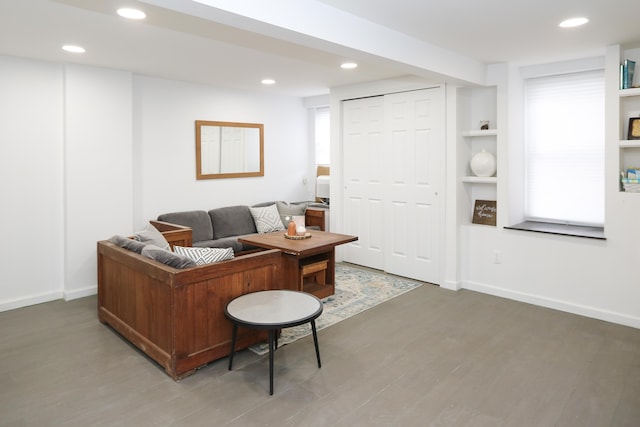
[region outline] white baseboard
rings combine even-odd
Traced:
[[[4,301],[0,302],[0,312],[7,311],[15,309],[48,302],[60,299],[64,296],[62,292],[50,292],[41,294],[28,296],[12,300]]]
[[[67,301],[97,294],[97,286],[91,286],[80,289],[71,291],[53,292],[27,296],[16,299],[4,301],[0,301],[0,312],[21,308],[29,306],[48,302],[61,299]]]
[[[462,288],[509,299],[553,309],[609,322],[640,329],[640,318],[587,306],[577,304],[526,293],[518,292],[512,290],[476,282],[470,282],[466,281],[462,283]]]
[[[458,291],[458,290],[462,289],[462,284],[460,281],[456,281],[446,280],[440,285],[441,288],[451,290]]]
[[[97,294],[97,286],[91,286],[71,291],[65,291],[63,296],[65,301],[68,301],[89,296]]]

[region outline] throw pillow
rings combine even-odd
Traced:
[[[165,250],[157,246],[148,243],[142,250],[142,255],[153,260],[160,262],[171,267],[182,269],[186,268],[194,267],[198,265],[192,260],[181,255],[175,254],[167,250]]]
[[[278,201],[276,204],[282,223],[285,228],[287,227],[288,223],[287,217],[302,216],[304,217],[308,203],[304,202],[300,203],[289,203]],[[305,224],[299,224],[304,225]]]
[[[265,233],[283,230],[286,228],[284,227],[277,208],[275,204],[265,207],[250,207],[249,209],[254,220],[258,233]]]
[[[145,243],[124,237],[123,236],[115,235],[109,239],[109,243],[110,242],[122,248],[141,254],[142,250],[146,245]]]
[[[170,250],[170,246],[168,242],[162,233],[155,228],[152,224],[148,224],[146,229],[141,231],[135,232],[134,235],[135,240],[145,243],[151,244],[159,247],[165,250]]]
[[[196,247],[188,247],[174,246],[174,251],[175,253],[186,257],[192,260],[198,265],[202,265],[215,263],[221,261],[232,259],[234,258],[234,253],[232,248],[218,248]]]

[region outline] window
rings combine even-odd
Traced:
[[[576,225],[603,226],[604,220],[604,70],[597,70],[525,79],[525,139],[526,143],[525,158],[525,220],[536,221]]]
[[[320,107],[315,109],[315,143],[316,165],[330,165],[330,111],[329,107]]]

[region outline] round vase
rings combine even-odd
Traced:
[[[493,176],[496,171],[496,160],[492,153],[485,151],[484,149],[480,152],[479,152],[473,156],[470,162],[470,169],[476,176],[481,177],[488,177]]]

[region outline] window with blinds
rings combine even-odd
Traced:
[[[575,225],[602,226],[604,222],[604,101],[605,83],[603,70],[590,71],[525,79],[525,138],[526,144],[525,157],[525,219],[529,221],[540,221]]]

